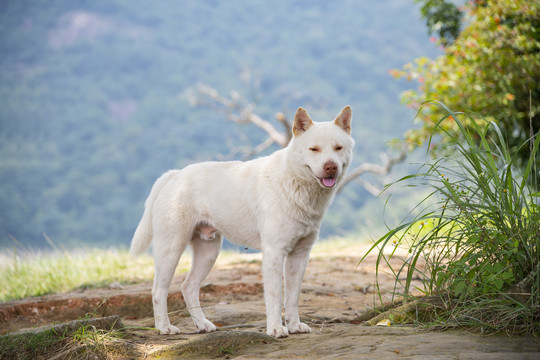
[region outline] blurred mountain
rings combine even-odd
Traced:
[[[414,113],[400,104],[398,94],[410,85],[393,80],[386,72],[422,55],[433,55],[438,52],[429,40],[417,6],[412,0],[362,1],[351,0],[319,1],[162,0],[158,1],[132,0],[58,0],[52,1],[2,0],[0,9],[0,247],[12,246],[15,242],[38,247],[46,244],[43,234],[63,245],[127,245],[143,211],[143,204],[153,182],[163,171],[227,154],[232,146],[257,144],[264,136],[254,126],[238,127],[226,121],[223,115],[209,109],[191,108],[183,93],[202,81],[227,94],[234,90],[257,99],[257,114],[272,120],[276,112],[283,111],[290,119],[299,105],[305,107],[316,121],[330,120],[347,104],[352,105],[354,116],[353,132],[357,142],[355,162],[376,161],[389,140],[397,138],[412,125]],[[367,224],[362,215],[373,197],[358,186],[351,186],[338,199],[323,227],[323,235],[358,231]],[[255,89],[247,84],[243,75],[249,72]]]

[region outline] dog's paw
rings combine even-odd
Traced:
[[[181,333],[179,329],[178,328],[174,326],[169,324],[169,325],[158,327],[159,333],[162,335],[175,334],[179,334]]]
[[[206,319],[202,320],[204,321],[197,321],[196,324],[195,324],[199,332],[203,333],[204,332],[213,332],[217,330],[216,326],[213,323]]]
[[[283,338],[288,337],[289,332],[288,331],[287,327],[282,326],[278,326],[278,327],[271,329],[272,328],[267,329],[267,334],[276,338]]]
[[[311,333],[311,328],[307,325],[304,323],[299,322],[295,324],[288,324],[288,329],[289,333]]]

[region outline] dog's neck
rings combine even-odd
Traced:
[[[302,222],[311,222],[315,221],[320,222],[327,208],[332,201],[336,193],[336,189],[327,189],[323,188],[313,179],[305,179],[294,176],[289,175],[282,178],[285,179],[280,185],[283,193],[289,201],[287,202],[296,210],[289,213],[294,214],[301,214],[302,218]]]

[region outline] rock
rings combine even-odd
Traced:
[[[148,353],[149,358],[170,359],[175,359],[179,357],[186,358],[194,358],[198,359],[203,357],[208,358],[230,356],[247,347],[256,346],[272,343],[278,340],[265,334],[252,331],[218,331],[185,341],[176,343],[156,350]]]

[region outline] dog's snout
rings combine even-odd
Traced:
[[[337,173],[338,168],[337,164],[331,161],[324,163],[324,177],[335,177]]]

